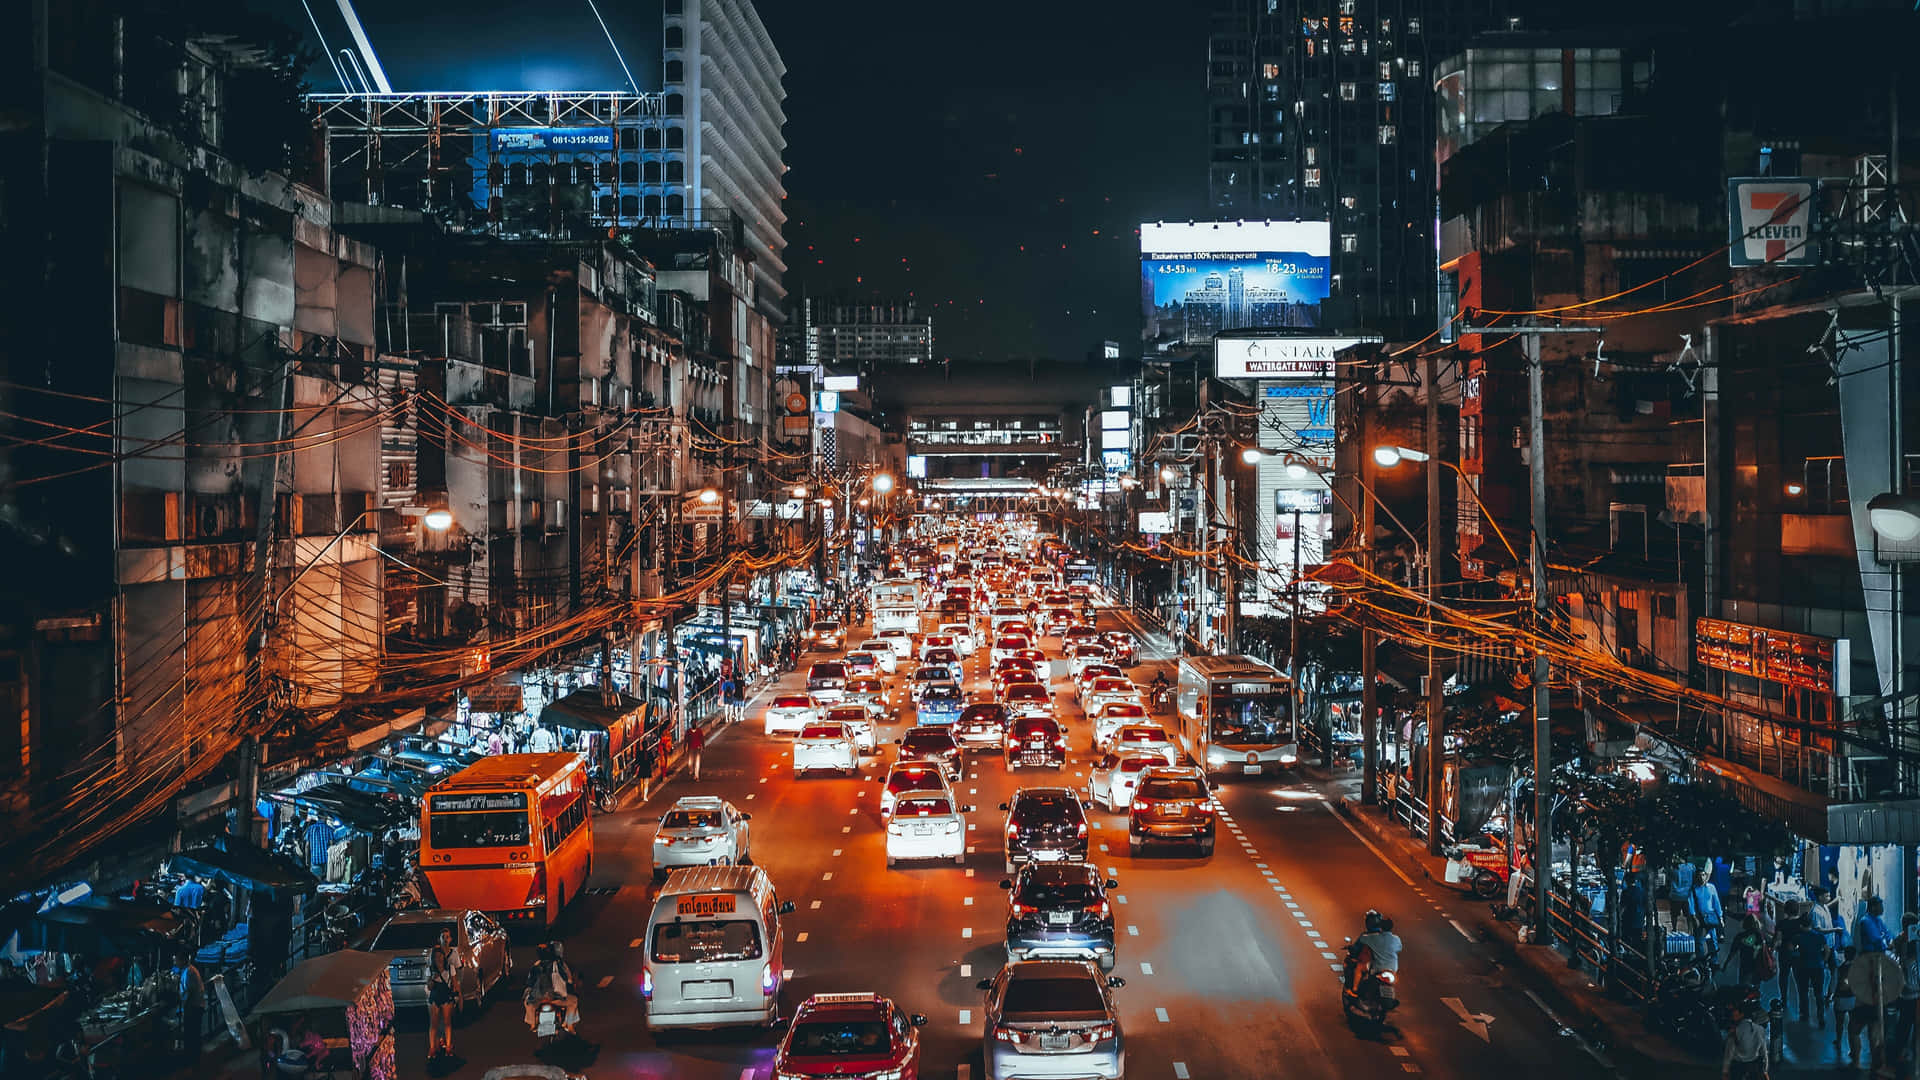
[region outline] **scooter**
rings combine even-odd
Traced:
[[[536,1007],[536,1012],[532,1030],[540,1050],[547,1050],[564,1033],[560,1005],[558,1001],[542,1001]]]
[[[1356,1021],[1382,1027],[1391,1027],[1390,1014],[1399,1007],[1397,972],[1373,968],[1371,952],[1363,947],[1349,949],[1344,965],[1342,981],[1342,1009],[1351,1023]],[[1366,953],[1367,968],[1360,976],[1356,987],[1355,971],[1361,961],[1361,953]]]

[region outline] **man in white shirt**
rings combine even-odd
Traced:
[[[1767,1030],[1747,1015],[1743,1008],[1736,1006],[1732,1009],[1735,1020],[1725,1039],[1721,1067],[1721,1080],[1766,1080],[1769,1074]]]

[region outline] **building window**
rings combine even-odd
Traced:
[[[1381,146],[1392,145],[1395,141],[1396,130],[1393,124],[1383,124],[1378,126],[1378,141]]]
[[[650,218],[659,217],[661,210],[661,198],[657,195],[646,195],[644,204],[646,216]]]
[[[1279,64],[1270,62],[1262,65],[1262,74],[1263,78],[1271,80],[1279,78]]]
[[[670,183],[679,183],[684,181],[684,164],[681,160],[675,159],[665,163],[665,180]]]
[[[1341,15],[1345,17],[1350,17],[1354,14],[1355,8],[1355,0],[1340,0],[1339,9]]]
[[[1355,196],[1349,195],[1340,196],[1340,203],[1343,208],[1348,210],[1352,210],[1356,208],[1357,202]]]
[[[1357,83],[1349,81],[1342,81],[1339,86],[1339,97],[1341,101],[1357,101]]]
[[[1340,239],[1341,251],[1344,253],[1358,253],[1358,236],[1355,234],[1342,234]]]
[[[1378,63],[1379,79],[1384,80],[1392,78],[1391,62],[1384,60]]]
[[[1321,186],[1321,170],[1318,168],[1309,168],[1305,170],[1304,181],[1304,186],[1310,188],[1317,188]]]
[[[1383,18],[1380,22],[1380,33],[1383,35],[1392,35],[1392,20],[1389,18]]]
[[[1308,166],[1317,165],[1317,147],[1311,146],[1305,147],[1305,161]]]
[[[1256,144],[1260,141],[1258,133],[1253,132],[1246,132],[1242,131],[1242,145],[1249,145]]]
[[[643,130],[642,136],[643,146],[647,149],[658,149],[661,145],[661,134],[658,128],[649,127]]]
[[[684,147],[684,129],[678,126],[666,128],[665,135],[665,144],[668,149],[680,149]]]
[[[684,47],[684,32],[682,28],[677,26],[670,26],[665,29],[663,37],[664,49],[680,49]]]
[[[640,201],[637,196],[628,195],[620,197],[621,216],[629,218],[638,217]]]
[[[680,60],[667,61],[664,67],[665,71],[664,82],[671,83],[676,83],[684,81],[684,63]]]
[[[1305,112],[1305,104],[1304,100],[1296,100],[1294,103],[1294,112],[1297,117],[1303,117]]]
[[[679,194],[671,194],[665,198],[665,214],[670,217],[680,217],[684,212],[684,198]]]
[[[1411,17],[1407,19],[1406,32],[1410,35],[1417,35],[1421,33],[1421,19],[1417,17]]]
[[[604,217],[610,217],[614,216],[616,205],[616,200],[614,196],[610,195],[600,196],[598,203],[600,214]]]
[[[1421,65],[1419,60],[1410,59],[1406,61],[1408,77],[1418,78],[1421,73]]]
[[[1377,85],[1378,96],[1381,101],[1390,102],[1395,100],[1395,87],[1393,83],[1389,81],[1382,81]]]
[[[677,93],[673,93],[665,95],[663,109],[665,116],[681,116],[684,112],[684,96]]]
[[[637,149],[639,145],[639,133],[637,129],[630,127],[624,127],[619,130],[618,140],[620,149],[625,150]]]
[[[661,163],[657,160],[650,160],[643,163],[642,168],[642,177],[646,183],[660,183],[662,176],[662,170]]]

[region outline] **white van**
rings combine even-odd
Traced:
[[[646,933],[642,985],[648,1029],[771,1025],[778,1019],[783,967],[783,941],[779,919],[795,909],[791,902],[780,902],[765,871],[755,866],[712,866],[673,870],[657,899]]]

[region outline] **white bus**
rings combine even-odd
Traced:
[[[921,629],[920,612],[921,586],[915,581],[896,579],[881,582],[875,585],[870,597],[872,610],[873,632],[877,634],[889,629],[903,629],[912,634],[918,634]]]
[[[1290,679],[1269,665],[1244,655],[1182,657],[1179,663],[1175,716],[1176,734],[1186,754],[1211,777],[1216,774],[1255,775],[1274,772],[1298,762],[1297,731],[1292,713],[1292,685]]]

